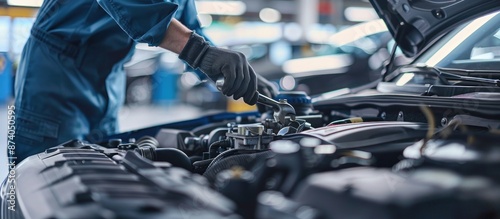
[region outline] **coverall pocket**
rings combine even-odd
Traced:
[[[20,136],[19,140],[24,141],[23,143],[31,145],[34,143],[40,143],[44,142],[45,138],[57,139],[59,132],[59,128],[60,122],[54,119],[47,116],[41,115],[25,109],[20,109],[18,112],[18,116],[16,119],[17,130],[16,133],[16,138]]]

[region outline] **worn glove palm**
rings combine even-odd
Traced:
[[[232,95],[235,100],[242,97],[247,104],[254,105],[257,101],[258,95],[256,91],[257,89],[257,82],[256,75],[254,71],[247,61],[244,55],[241,53],[211,46],[200,36],[194,33],[193,33],[184,48],[179,55],[180,59],[184,60],[187,64],[196,69],[198,68],[213,80],[216,81],[219,77],[224,77],[224,83],[221,89],[222,93],[228,96]]]

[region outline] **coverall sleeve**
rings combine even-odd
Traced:
[[[174,15],[179,5],[161,0],[97,0],[98,3],[116,22],[135,42],[146,43],[150,46],[158,46],[162,41],[169,24]]]
[[[196,6],[194,0],[180,0],[179,2],[180,4],[184,3],[184,9],[178,20],[190,29],[194,31],[198,34],[204,37],[209,43],[213,45],[213,44],[210,39],[204,32],[198,19]],[[191,71],[197,74],[198,77],[202,80],[209,78],[203,73],[199,70],[192,69],[192,68],[187,65],[186,64],[187,71]]]
[[[184,10],[180,18],[179,17],[179,21],[185,25],[190,29],[195,31],[199,34],[202,34],[202,29],[198,19],[197,12],[194,0],[184,0],[185,4],[184,6]]]

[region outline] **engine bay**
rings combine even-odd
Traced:
[[[318,103],[313,107],[308,96],[294,94],[289,100],[297,115],[280,118],[272,108],[261,116],[253,113],[215,115],[116,135],[100,142],[69,141],[25,160],[17,168],[18,210],[7,212],[11,218],[289,218],[498,218],[500,214],[500,176],[497,169],[500,164],[499,133],[500,121],[485,111],[463,110],[464,106],[445,106],[446,102],[425,105],[410,98],[402,105],[380,104],[375,97],[369,103],[354,96],[340,100]],[[2,187],[3,206],[8,206],[9,185],[14,184],[7,179]],[[474,100],[479,104],[496,104],[485,100]]]
[[[286,218],[295,219],[370,219],[374,218],[393,219],[433,218],[446,219],[500,219],[500,73],[499,69],[500,17],[499,0],[453,1],[399,0],[369,0],[393,37],[395,45],[383,45],[376,54],[390,53],[387,61],[379,63],[386,58],[368,59],[370,67],[377,61],[376,80],[358,87],[347,86],[348,81],[334,76],[329,80],[311,76],[326,75],[326,70],[307,75],[313,86],[320,85],[330,91],[311,98],[301,91],[274,93],[273,84],[263,79],[257,85],[258,112],[208,114],[197,118],[140,129],[86,141],[76,139],[57,145],[9,166],[11,172],[1,185],[1,219],[94,219],[221,218],[264,219]],[[363,70],[350,68],[349,79],[362,81]],[[412,58],[411,64],[400,66],[396,56],[398,52]],[[223,86],[223,79],[219,78],[211,89],[215,92]],[[302,65],[322,65],[309,60]]]

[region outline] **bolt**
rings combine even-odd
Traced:
[[[448,123],[448,119],[445,117],[444,116],[441,120],[441,124],[443,127],[447,125]]]
[[[402,111],[401,110],[398,114],[397,122],[398,121],[404,121],[404,115]]]
[[[433,10],[432,12],[435,17],[439,19],[441,19],[445,18],[445,16],[444,11],[443,11],[440,9],[436,10]]]
[[[407,4],[403,4],[402,7],[404,12],[409,12],[410,8],[411,7]]]

